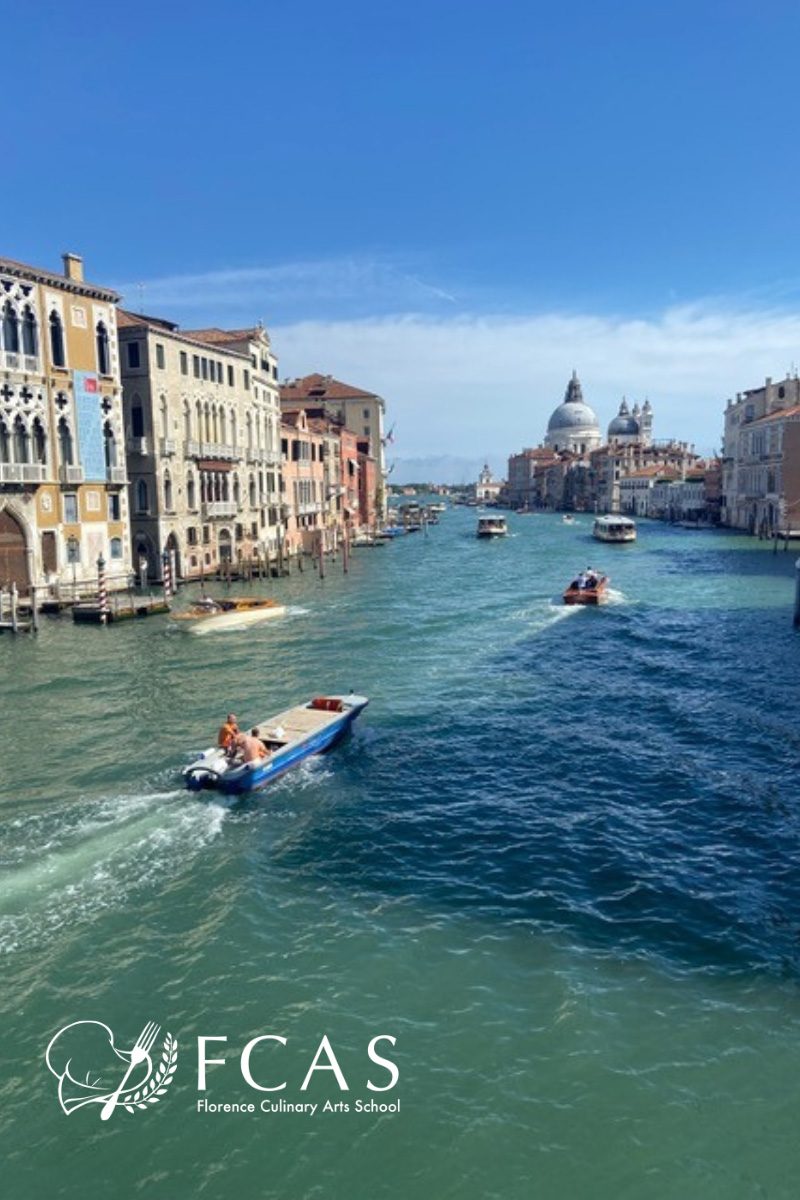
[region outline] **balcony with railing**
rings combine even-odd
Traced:
[[[59,470],[59,478],[62,484],[79,484],[84,482],[84,471],[82,466],[68,465],[62,465]]]
[[[45,463],[22,464],[23,482],[28,483],[41,483],[46,482],[48,475],[48,469]]]
[[[202,517],[204,520],[221,519],[231,519],[236,516],[238,509],[237,504],[233,501],[209,501],[202,504]]]
[[[175,440],[173,439],[162,437],[159,442],[160,454],[164,457],[171,457],[176,454],[177,444]]]
[[[239,458],[239,451],[235,445],[227,443],[200,442],[199,456],[207,459],[230,460],[235,460]]]
[[[116,485],[123,485],[127,483],[127,473],[124,467],[113,466],[107,468],[107,482]]]
[[[142,455],[146,455],[149,450],[147,437],[143,436],[129,436],[126,441],[126,452],[130,454]]]
[[[42,374],[41,360],[38,356],[25,354],[19,352],[5,351],[0,350],[0,368],[10,371],[21,372],[27,374]]]

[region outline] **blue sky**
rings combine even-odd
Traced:
[[[3,8],[5,96],[16,98],[4,121],[0,254],[57,270],[65,248],[84,254],[88,278],[120,288],[128,306],[176,319],[185,327],[266,322],[286,377],[319,369],[381,393],[387,401],[399,458],[448,453],[501,463],[509,452],[538,443],[574,367],[603,426],[625,396],[654,403],[656,437],[678,436],[705,452],[719,446],[726,397],[800,365],[800,244],[797,237],[798,87],[793,48],[800,43],[800,5],[769,0],[575,0],[567,7],[531,0],[412,0],[391,8],[357,0],[267,5],[140,2],[134,6],[39,4]]]

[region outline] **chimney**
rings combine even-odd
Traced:
[[[81,256],[67,252],[62,255],[64,270],[64,274],[67,279],[78,282],[83,282],[83,261]]]

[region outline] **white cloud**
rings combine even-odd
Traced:
[[[164,278],[119,287],[132,307],[178,320],[185,327],[212,325],[239,327],[264,319],[278,355],[282,378],[320,371],[381,394],[387,402],[389,424],[396,423],[395,453],[402,458],[444,453],[497,460],[542,440],[550,414],[561,400],[572,369],[578,370],[585,396],[604,428],[616,413],[623,394],[630,401],[650,398],[654,408],[654,435],[692,442],[702,454],[720,446],[725,402],[738,391],[761,385],[766,376],[783,377],[800,359],[800,317],[774,299],[781,293],[752,293],[737,304],[723,298],[672,306],[646,317],[570,312],[505,315],[481,314],[492,305],[475,297],[459,300],[456,288],[424,278],[418,264],[357,257]]]
[[[585,397],[605,429],[624,394],[630,402],[649,397],[654,408],[654,435],[692,442],[703,454],[720,447],[725,403],[735,392],[761,385],[766,376],[783,377],[800,358],[800,316],[766,312],[736,312],[697,306],[669,309],[655,318],[635,320],[602,316],[556,314],[525,317],[462,316],[450,319],[404,316],[359,321],[307,322],[277,327],[271,331],[284,375],[300,375],[318,370],[379,393],[387,402],[390,423],[396,421],[396,452],[404,457],[446,452],[467,456],[504,455],[541,442],[552,410],[560,403],[573,368],[579,373]]]

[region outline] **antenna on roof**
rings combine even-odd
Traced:
[[[139,310],[140,314],[144,314],[144,305],[145,283],[140,281],[137,285],[137,289],[139,294]]]

